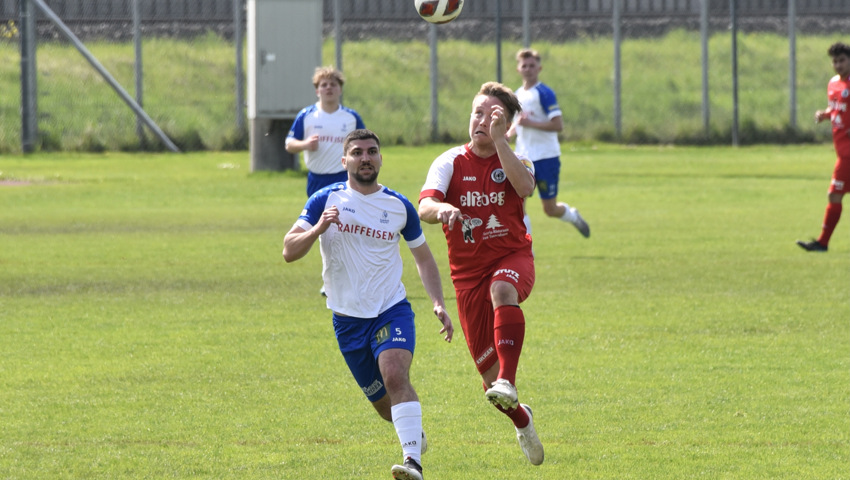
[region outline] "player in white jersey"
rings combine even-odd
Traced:
[[[328,308],[333,311],[333,325],[340,349],[356,381],[382,418],[393,423],[403,451],[403,462],[391,468],[394,479],[422,480],[421,455],[425,447],[421,405],[408,376],[416,341],[413,311],[402,283],[402,261],[399,250],[399,241],[403,236],[411,251],[425,289],[433,304],[433,312],[441,322],[446,341],[452,341],[453,325],[445,307],[439,270],[422,231],[417,211],[406,197],[376,182],[382,161],[378,136],[369,130],[357,129],[344,138],[342,163],[348,175],[348,181],[325,187],[311,196],[298,219],[285,237],[283,255],[288,263],[302,258],[319,238]]]
[[[285,141],[286,151],[293,154],[303,152],[304,162],[308,171],[307,192],[308,197],[321,188],[334,183],[347,181],[347,174],[340,164],[343,140],[347,134],[356,129],[365,128],[363,121],[356,111],[341,105],[341,98],[344,79],[342,73],[332,67],[318,67],[312,79],[319,101],[302,109],[297,115]]]
[[[560,147],[558,134],[563,128],[562,113],[553,90],[539,80],[539,74],[542,68],[540,55],[536,50],[522,49],[517,54],[517,70],[523,78],[523,85],[514,91],[522,106],[522,111],[513,119],[513,123],[508,132],[509,137],[516,135],[516,152],[534,161],[536,181],[544,211],[547,216],[558,218],[575,226],[584,237],[590,237],[590,228],[576,208],[557,200],[560,169]]]

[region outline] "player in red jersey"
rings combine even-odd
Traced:
[[[797,241],[798,246],[808,251],[827,252],[830,238],[836,227],[841,215],[843,197],[850,187],[850,112],[848,112],[848,103],[850,103],[850,45],[838,42],[828,48],[828,53],[832,60],[833,68],[836,74],[830,81],[828,85],[828,107],[824,110],[819,110],[814,114],[817,123],[827,119],[831,120],[834,146],[838,158],[835,165],[828,194],[828,200],[821,233],[818,239],[807,242]]]
[[[536,187],[532,161],[517,156],[510,146],[506,134],[511,120],[521,109],[520,103],[511,89],[499,83],[487,82],[473,99],[469,129],[470,143],[447,150],[432,163],[420,195],[419,215],[422,221],[432,224],[441,223],[447,241],[451,275],[456,292],[459,317],[470,352],[483,379],[486,398],[513,421],[521,448],[530,462],[535,465],[543,463],[544,451],[534,427],[530,407],[519,403],[516,388],[516,373],[525,333],[525,319],[519,304],[527,298],[533,287],[535,274],[531,238],[526,229],[524,203]]]

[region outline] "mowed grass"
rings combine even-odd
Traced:
[[[626,147],[576,142],[564,145],[562,199],[578,207],[592,226],[592,238],[584,240],[571,226],[543,217],[538,198],[528,200],[535,241],[537,284],[523,307],[528,324],[518,383],[521,399],[531,405],[547,457],[542,467],[531,467],[519,451],[511,424],[486,402],[460,331],[451,345],[444,342],[405,246],[405,281],[420,326],[412,377],[423,405],[430,450],[423,459],[428,479],[489,478],[521,480],[551,478],[612,479],[847,479],[850,460],[850,220],[841,221],[827,254],[805,254],[793,241],[818,234],[834,154],[829,146],[717,148]],[[393,428],[376,415],[351,378],[334,341],[329,312],[318,294],[321,261],[317,251],[290,265],[280,257],[282,238],[304,205],[304,177],[297,173],[251,173],[248,154],[153,154],[3,156],[0,160],[0,446],[0,477],[11,479],[239,478],[243,479],[390,478],[389,467],[402,459]],[[431,160],[446,147],[385,147],[381,181],[415,200]],[[442,270],[448,305],[459,330],[442,234],[435,225],[424,227]]]
[[[344,104],[359,111],[368,127],[382,133],[385,144],[422,145],[434,140],[464,142],[472,96],[484,82],[498,80],[496,49],[492,43],[452,40],[438,35],[437,117],[432,125],[428,39],[398,42],[378,39],[350,40],[341,45],[345,78]],[[734,105],[730,34],[714,33],[709,40],[709,132],[703,128],[700,33],[678,29],[658,38],[623,38],[621,70],[621,143],[731,144]],[[248,149],[247,128],[237,129],[235,54],[233,43],[211,33],[191,40],[148,38],[142,43],[143,105],[147,113],[183,151]],[[834,74],[826,49],[838,39],[827,35],[799,35],[796,39],[796,129],[790,126],[788,39],[776,34],[741,32],[738,39],[739,69],[739,141],[743,144],[830,141],[828,125],[814,126],[813,111],[826,107],[826,84]],[[39,150],[108,151],[166,150],[152,133],[146,131],[147,145],[140,145],[133,112],[70,44],[41,40],[37,53]],[[563,141],[615,140],[613,73],[613,41],[605,37],[587,37],[559,43],[532,41],[544,58],[541,79],[556,91],[564,119]],[[0,153],[18,153],[21,149],[20,55],[17,41],[0,41]],[[91,39],[86,46],[131,96],[135,97],[133,44]],[[504,41],[502,47],[502,82],[516,89],[522,80],[515,70],[515,53],[522,45],[517,41]],[[323,64],[335,63],[335,43],[330,37],[323,43]],[[311,81],[312,71],[302,72],[305,86]],[[311,95],[298,108],[316,101]]]

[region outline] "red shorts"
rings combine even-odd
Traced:
[[[850,188],[850,157],[838,157],[834,170],[828,193],[838,193],[842,194],[847,193]]]
[[[510,282],[517,290],[519,302],[523,302],[530,295],[535,279],[535,274],[533,257],[530,251],[520,251],[512,254],[504,258],[495,265],[490,276],[486,277],[475,287],[456,291],[458,314],[470,353],[475,361],[478,371],[482,374],[494,365],[498,359],[495,351],[494,330],[494,322],[495,314],[490,295],[490,285],[496,280]]]

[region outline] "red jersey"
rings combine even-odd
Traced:
[[[462,222],[457,222],[451,231],[443,224],[443,230],[447,240],[451,275],[456,290],[475,287],[482,279],[491,275],[493,266],[497,261],[507,255],[523,249],[531,250],[531,239],[524,222],[524,198],[519,195],[508,180],[496,154],[487,158],[478,157],[465,145],[452,148],[441,155],[432,163],[420,194],[419,200],[431,197],[454,206],[461,211]],[[532,162],[519,156],[533,178],[534,170]]]
[[[839,75],[835,75],[830,81],[828,85],[828,104],[830,111],[830,115],[834,145],[837,156],[841,158],[850,158],[850,115],[848,112],[848,101],[850,101],[850,79],[842,79]]]

